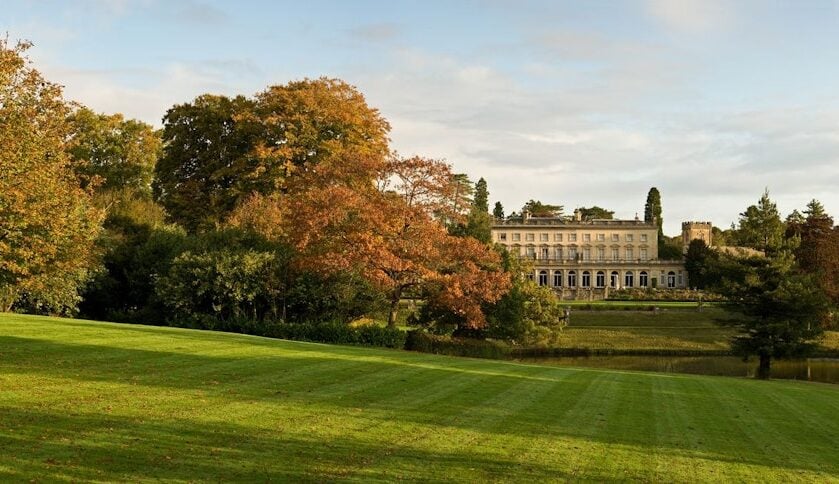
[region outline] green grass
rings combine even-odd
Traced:
[[[789,382],[564,368],[446,357],[397,351],[290,342],[219,333],[0,314],[0,480],[67,481],[394,481],[506,481],[533,482],[575,480],[839,482],[839,386]]]
[[[697,308],[698,302],[682,301],[659,301],[607,300],[595,300],[591,301],[579,300],[570,300],[561,302],[563,306],[578,307],[582,306],[585,307],[592,306],[590,307],[604,308],[617,307],[621,308],[626,307],[640,307],[645,308],[654,307],[676,309],[684,309],[688,310]],[[711,307],[719,305],[715,302],[704,302],[703,307]]]
[[[665,351],[682,350],[718,352],[730,350],[729,340],[736,333],[733,328],[719,325],[721,321],[729,320],[734,316],[723,309],[714,307],[706,307],[702,311],[665,309],[657,312],[647,311],[616,311],[602,310],[592,311],[572,310],[570,325],[563,330],[552,345],[558,347],[585,348],[596,350],[661,350]],[[827,331],[821,343],[822,349],[830,351],[839,350],[839,332]]]
[[[706,308],[702,311],[662,310],[658,312],[646,311],[572,311],[570,324],[557,338],[553,346],[583,348],[598,350],[658,350],[725,351],[730,348],[729,341],[734,332],[732,328],[719,326],[719,321],[731,317],[724,310],[716,308]]]

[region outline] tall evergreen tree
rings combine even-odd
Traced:
[[[494,206],[493,211],[493,216],[497,219],[504,219],[504,209],[502,203],[499,201],[497,201]]]
[[[645,222],[649,222],[656,221],[658,226],[658,237],[660,245],[663,241],[663,224],[662,215],[661,198],[660,193],[656,187],[652,187],[648,193],[645,206],[645,214],[644,218]]]
[[[488,203],[488,199],[489,195],[486,181],[482,176],[478,181],[475,186],[473,202],[473,207],[478,210],[485,213],[489,213]]]
[[[780,249],[784,232],[784,224],[780,217],[777,206],[769,197],[768,188],[763,194],[757,204],[748,207],[745,212],[741,213],[738,228],[738,238],[741,245],[761,250],[768,255]]]

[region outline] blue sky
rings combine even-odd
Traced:
[[[304,77],[337,76],[357,86],[392,124],[392,146],[400,152],[447,159],[459,171],[488,180],[492,201],[500,200],[510,212],[531,198],[567,206],[601,204],[627,219],[642,211],[647,189],[656,185],[662,193],[666,233],[677,234],[681,220],[709,220],[725,228],[768,187],[784,214],[816,197],[839,217],[839,1],[723,1],[719,0],[555,1],[358,1],[232,2],[188,0],[92,0],[72,2],[6,0],[0,18],[11,39],[26,38],[36,43],[30,56],[49,79],[64,85],[67,97],[103,112],[118,112],[158,125],[167,108],[205,93],[252,94],[270,85]]]

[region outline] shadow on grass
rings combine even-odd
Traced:
[[[400,478],[441,480],[451,476],[514,476],[518,479],[566,479],[570,477],[554,467],[532,462],[523,464],[494,456],[477,454],[468,448],[442,453],[419,450],[414,447],[350,437],[335,438],[325,441],[299,431],[267,432],[228,423],[201,424],[195,421],[139,421],[111,416],[63,415],[29,409],[1,408],[4,418],[23,424],[18,431],[0,433],[0,475],[9,480],[131,481],[164,479],[263,482],[270,481],[319,482],[343,478],[355,478],[365,480],[394,480]],[[433,469],[439,469],[440,474],[434,476]]]
[[[35,375],[81,381],[124,383],[184,390],[201,390],[221,403],[256,400],[270,407],[277,402],[339,415],[361,406],[374,425],[399,422],[475,431],[499,440],[511,436],[555,439],[570,438],[600,443],[632,446],[652,452],[787,469],[839,473],[839,464],[829,451],[791,460],[735,435],[740,415],[726,415],[717,395],[709,394],[709,380],[675,375],[650,375],[526,366],[389,351],[280,342],[253,338],[231,344],[229,335],[189,333],[202,342],[222,340],[244,353],[233,356],[199,354],[73,343],[9,336],[0,337],[0,371],[5,375]],[[327,442],[307,434],[301,426],[272,434],[267,429],[241,426],[229,422],[212,425],[190,420],[143,421],[106,415],[59,415],[49,410],[3,408],[0,422],[20,422],[14,433],[0,432],[0,461],[15,473],[12,478],[42,475],[50,479],[86,480],[119,475],[119,480],[160,479],[188,476],[219,480],[327,480],[361,473],[361,479],[396,479],[400,474],[421,476],[428,463],[465,472],[478,467],[483,472],[547,479],[572,478],[553,466],[539,462],[523,469],[518,462],[467,450],[438,453],[400,446],[398,431],[374,443],[355,430]],[[705,415],[703,439],[690,447],[679,444],[686,436],[677,432],[664,439],[655,440],[656,398],[670,398]],[[774,408],[771,420],[760,422],[771,429],[792,422],[807,428],[786,444],[805,447],[837,442],[830,409],[797,415]],[[735,404],[747,408],[761,402],[770,392],[784,389],[750,381],[752,393],[743,392]],[[399,453],[398,466],[374,471],[375,460]],[[651,395],[657,380],[679,380],[685,383]],[[252,343],[277,350],[251,357],[246,349]],[[167,339],[158,328],[131,327]],[[829,388],[822,399],[839,395]],[[67,399],[72,401],[72,389],[67,390]],[[690,432],[689,424],[679,431]]]

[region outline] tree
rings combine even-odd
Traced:
[[[691,286],[695,288],[704,289],[714,283],[712,274],[713,266],[717,258],[717,253],[710,249],[703,239],[695,239],[690,242],[685,257],[685,268],[688,273],[688,278]]]
[[[489,195],[487,183],[482,176],[475,185],[473,202],[472,205],[474,209],[484,213],[489,213],[489,207],[488,203]]]
[[[663,224],[662,213],[661,196],[659,190],[655,187],[651,187],[646,198],[644,221],[648,223],[655,222],[658,227],[658,237],[659,253],[665,252],[665,241],[663,231]]]
[[[80,188],[79,181],[71,169],[66,150],[70,129],[67,119],[70,109],[62,97],[61,87],[45,80],[30,64],[24,53],[31,45],[22,42],[13,47],[0,39],[0,310],[7,311],[24,298],[32,308],[53,312],[71,311],[78,303],[78,289],[89,278],[96,261],[94,242],[100,230],[101,212],[92,207],[90,191]]]
[[[494,206],[493,211],[493,216],[498,220],[503,220],[504,218],[504,210],[503,206],[500,201],[497,201]]]
[[[795,272],[792,256],[785,250],[773,257],[755,257],[736,261],[721,289],[722,293],[732,301],[731,309],[742,314],[742,318],[730,322],[739,332],[732,340],[732,350],[745,357],[756,355],[759,359],[758,378],[770,378],[772,359],[805,356],[813,347],[813,342],[824,332],[821,323],[827,311],[827,301],[819,286],[812,276]]]
[[[472,237],[481,242],[487,244],[491,242],[492,217],[488,212],[488,191],[486,181],[481,177],[475,186],[474,195],[471,208],[467,217],[463,235]]]
[[[769,197],[769,191],[765,190],[757,205],[750,205],[745,212],[741,213],[738,225],[738,244],[762,251],[766,254],[771,254],[780,248],[784,232],[784,226],[776,205]]]
[[[286,230],[300,254],[299,262],[302,267],[325,274],[347,271],[356,271],[386,294],[390,305],[388,325],[395,325],[399,301],[409,291],[433,294],[437,302],[464,317],[470,326],[481,327],[485,322],[481,307],[482,303],[494,301],[508,289],[509,278],[500,271],[498,256],[485,245],[469,237],[451,236],[440,221],[459,218],[452,204],[453,176],[448,166],[441,162],[417,157],[383,159],[365,154],[342,156],[323,161],[316,170],[295,178],[289,189]]]
[[[795,223],[788,223],[786,233],[787,238],[795,237],[798,242],[795,252],[796,259],[801,270],[814,276],[822,289],[833,302],[839,301],[839,230],[835,229],[832,217],[827,214],[820,202],[812,199],[804,213],[808,215]]]
[[[130,189],[150,196],[154,168],[162,148],[162,144],[159,134],[149,125],[136,120],[125,120],[121,114],[108,115],[95,113],[88,108],[81,108],[70,114],[69,121],[72,131],[68,148],[75,171],[84,182],[99,180],[98,190]]]
[[[164,153],[156,168],[155,195],[173,219],[192,232],[214,227],[225,220],[234,209],[255,192],[265,195],[286,192],[291,178],[315,169],[323,161],[342,156],[346,150],[362,156],[383,158],[388,152],[387,137],[390,127],[377,110],[369,107],[364,98],[354,87],[336,79],[321,79],[290,82],[286,85],[272,86],[252,98],[203,95],[192,102],[172,107],[164,118]]]
[[[543,204],[542,202],[530,199],[522,208],[522,212],[530,212],[531,216],[536,217],[558,217],[562,215],[563,209],[563,205],[557,205]]]
[[[583,207],[578,208],[581,214],[583,220],[600,219],[613,219],[614,211],[610,211],[605,209],[598,206],[593,206],[589,208]]]
[[[168,110],[163,119],[164,124],[163,135],[164,147],[163,154],[156,166],[153,186],[156,199],[164,206],[171,220],[194,232],[202,228],[210,228],[227,216],[252,191],[241,185],[249,182],[248,171],[242,168],[250,163],[252,152],[259,138],[259,128],[252,123],[242,121],[242,117],[253,108],[253,101],[240,96],[231,99],[224,96],[202,95],[191,102],[175,106]]]
[[[528,344],[541,343],[547,340],[565,325],[564,311],[557,295],[548,287],[540,285],[524,275],[533,269],[527,261],[512,256],[505,250],[502,255],[505,271],[511,274],[512,285],[509,291],[495,303],[487,306],[487,319],[486,336],[520,344]]]

